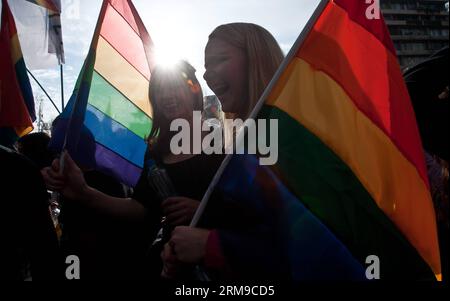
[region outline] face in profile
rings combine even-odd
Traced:
[[[244,51],[225,42],[217,38],[213,38],[208,43],[205,50],[205,71],[204,78],[208,85],[220,100],[224,111],[234,113],[239,113],[241,108],[245,106],[248,101],[248,60]]]
[[[192,118],[192,113],[194,109],[195,94],[191,93],[186,83],[181,82],[176,84],[171,84],[161,88],[159,91],[158,96],[155,100],[153,100],[158,107],[160,112],[167,120],[171,121],[176,119],[181,118],[189,120]]]

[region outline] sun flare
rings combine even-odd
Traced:
[[[155,59],[156,65],[168,68],[172,67],[182,58],[180,53],[184,53],[181,51],[182,47],[179,44],[176,33],[176,31],[167,28],[162,32],[158,32],[158,35],[154,38],[155,44]]]

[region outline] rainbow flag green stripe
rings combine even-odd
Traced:
[[[151,129],[152,119],[139,108],[131,102],[130,102],[128,98],[122,94],[114,87],[104,79],[101,75],[94,71],[89,98],[89,104],[96,108],[112,119],[119,123],[140,137],[145,139]]]
[[[350,251],[360,263],[364,264],[367,256],[375,254],[381,258],[383,263],[382,275],[383,279],[433,279],[433,272],[395,225],[382,211],[352,171],[326,144],[282,110],[272,106],[264,106],[260,114],[260,118],[279,120],[279,128],[284,130],[279,132],[279,160],[274,169],[284,183],[314,215],[330,228],[337,237]]]

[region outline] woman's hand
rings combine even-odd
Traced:
[[[82,198],[86,191],[88,187],[86,183],[82,172],[80,169],[72,159],[68,153],[64,153],[64,171],[65,172],[61,173],[60,168],[60,164],[59,159],[55,159],[52,163],[52,167],[47,167],[41,170],[41,173],[48,189],[53,191],[57,191],[61,193],[66,197],[72,199]]]
[[[172,251],[174,254],[177,260],[183,263],[197,264],[204,258],[206,251],[206,246],[208,238],[210,231],[208,230],[183,226],[178,226],[173,230],[171,238],[168,244],[172,247]]]
[[[163,262],[163,269],[161,273],[161,277],[167,279],[174,279],[177,277],[178,271],[178,266],[176,257],[171,246],[167,242],[164,246],[163,250],[161,253],[161,258]]]
[[[174,227],[182,225],[188,225],[191,221],[200,203],[199,201],[184,197],[170,197],[165,200],[162,204],[163,213],[166,217],[166,221],[169,225]]]

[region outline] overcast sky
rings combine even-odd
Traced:
[[[211,92],[202,78],[204,70],[203,63],[203,54],[209,33],[218,25],[233,22],[251,22],[261,25],[271,32],[277,40],[285,53],[287,53],[320,0],[169,0],[132,0],[136,7],[147,29],[160,53],[168,54],[175,59],[186,58],[197,70],[197,74],[205,94],[210,94]],[[66,103],[70,96],[81,67],[88,50],[102,1],[98,0],[62,0],[62,21],[66,60],[64,82]],[[45,87],[58,106],[60,106],[60,90],[59,69],[32,71]],[[50,121],[58,114],[48,101],[44,101],[44,121]],[[43,97],[43,92],[33,83],[35,98]],[[24,1],[22,0],[7,0],[11,1]]]

